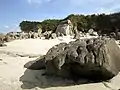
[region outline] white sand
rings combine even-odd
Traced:
[[[72,41],[74,40],[67,37],[64,37],[64,39],[59,37],[59,39],[47,40],[34,39],[22,40],[17,40],[7,43],[7,47],[0,47],[0,90],[37,90],[44,90],[42,89],[51,90],[110,90],[109,88],[105,87],[103,83],[95,83],[87,84],[73,85],[73,83],[72,81],[66,80],[61,80],[63,79],[52,77],[54,78],[45,78],[47,77],[40,75],[45,72],[41,70],[27,70],[23,67],[25,63],[29,62],[28,61],[34,60],[37,58],[32,58],[15,56],[7,55],[8,54],[3,52],[6,52],[24,54],[32,54],[41,55],[46,54],[47,51],[54,45],[58,44],[62,42],[68,42],[72,40]],[[113,88],[120,88],[120,75],[118,75],[112,79],[111,82],[112,83],[105,83],[108,85],[112,87]],[[71,83],[72,85],[70,85]]]
[[[5,44],[7,44],[7,47],[3,47],[1,48],[0,46],[0,50],[3,51],[15,53],[24,54],[34,54],[38,55],[39,53],[39,55],[43,54],[47,54],[45,53],[53,46],[62,42],[67,42],[67,43],[71,41],[74,41],[74,39],[71,39],[70,41],[70,37],[64,37],[64,39],[61,38],[48,40],[34,39],[20,40],[16,40]]]

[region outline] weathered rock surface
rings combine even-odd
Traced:
[[[52,32],[53,31],[47,31],[43,33],[43,36],[46,38],[44,39],[49,39]]]
[[[55,75],[63,77],[75,79],[76,78],[87,78],[95,81],[99,81],[108,80],[117,75],[120,70],[120,50],[116,43],[114,39],[102,38],[96,38],[98,39],[93,39],[79,40],[73,41],[68,44],[66,43],[62,43],[58,45],[56,45],[49,50],[46,55],[39,59],[35,61],[29,62],[23,67],[36,70],[46,68],[46,74],[49,75]]]
[[[98,33],[93,30],[95,29],[89,29],[88,32],[91,36],[98,36]]]
[[[6,44],[4,44],[4,40],[5,36],[4,34],[0,33],[0,47],[6,46]]]
[[[57,37],[56,33],[52,33],[51,36],[52,39],[55,39]]]
[[[72,35],[73,33],[72,29],[73,31],[73,26],[70,20],[65,20],[67,21],[62,21],[58,26],[55,33],[58,35],[56,36],[63,36]]]

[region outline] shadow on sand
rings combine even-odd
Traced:
[[[76,85],[80,84],[78,85],[92,83],[91,81],[84,79],[79,79],[79,81],[77,82],[75,82],[72,80],[67,79],[53,76],[48,76],[50,77],[46,76],[41,75],[46,71],[42,70],[32,70],[28,69],[23,73],[25,74],[20,77],[20,81],[22,82],[21,88],[24,89],[31,89],[36,87],[43,88],[58,87],[63,86],[61,87],[68,86]]]

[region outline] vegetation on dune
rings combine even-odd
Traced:
[[[47,19],[49,20],[45,20],[41,22],[25,21],[22,21],[19,26],[20,26],[21,30],[25,32],[33,31],[38,32],[36,31],[40,28],[42,28],[43,31],[41,32],[49,31],[53,31],[53,33],[56,29],[61,20],[53,19]]]
[[[27,21],[22,21],[19,26],[20,26],[21,30],[27,32],[32,31],[36,31],[37,29],[38,24],[40,24],[40,22]]]
[[[47,19],[49,20],[45,20],[42,22],[41,23],[42,28],[43,32],[47,31],[51,31],[55,32],[56,29],[61,20],[53,19]]]
[[[24,21],[21,22],[19,26],[20,26],[21,30],[25,32],[33,31],[37,31],[40,28],[42,28],[42,32],[49,31],[55,32],[56,29],[59,23],[63,20],[65,20],[70,19],[74,26],[76,26],[76,24],[79,31],[84,31],[86,32],[91,28],[95,29],[97,31],[101,31],[103,33],[107,33],[114,32],[116,28],[117,29],[120,29],[120,24],[119,26],[120,20],[120,13],[112,13],[114,14],[104,15],[106,14],[102,14],[94,15],[96,14],[88,15],[81,15],[77,14],[77,15],[72,14],[63,19],[51,19],[45,20],[41,22]]]

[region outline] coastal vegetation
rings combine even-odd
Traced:
[[[20,26],[21,30],[25,32],[33,31],[37,32],[38,29],[41,28],[43,33],[46,31],[50,31],[55,32],[55,31],[57,27],[61,21],[69,19],[72,22],[73,26],[77,26],[77,29],[80,31],[86,32],[90,29],[92,28],[96,31],[98,32],[100,31],[102,33],[108,33],[115,32],[116,29],[120,29],[120,24],[119,26],[120,20],[120,12],[117,13],[109,14],[110,15],[106,14],[108,15],[104,14],[98,14],[86,15],[82,15],[76,14],[78,15],[72,14],[69,15],[63,19],[48,19],[41,22],[29,21],[22,21],[19,26]]]

